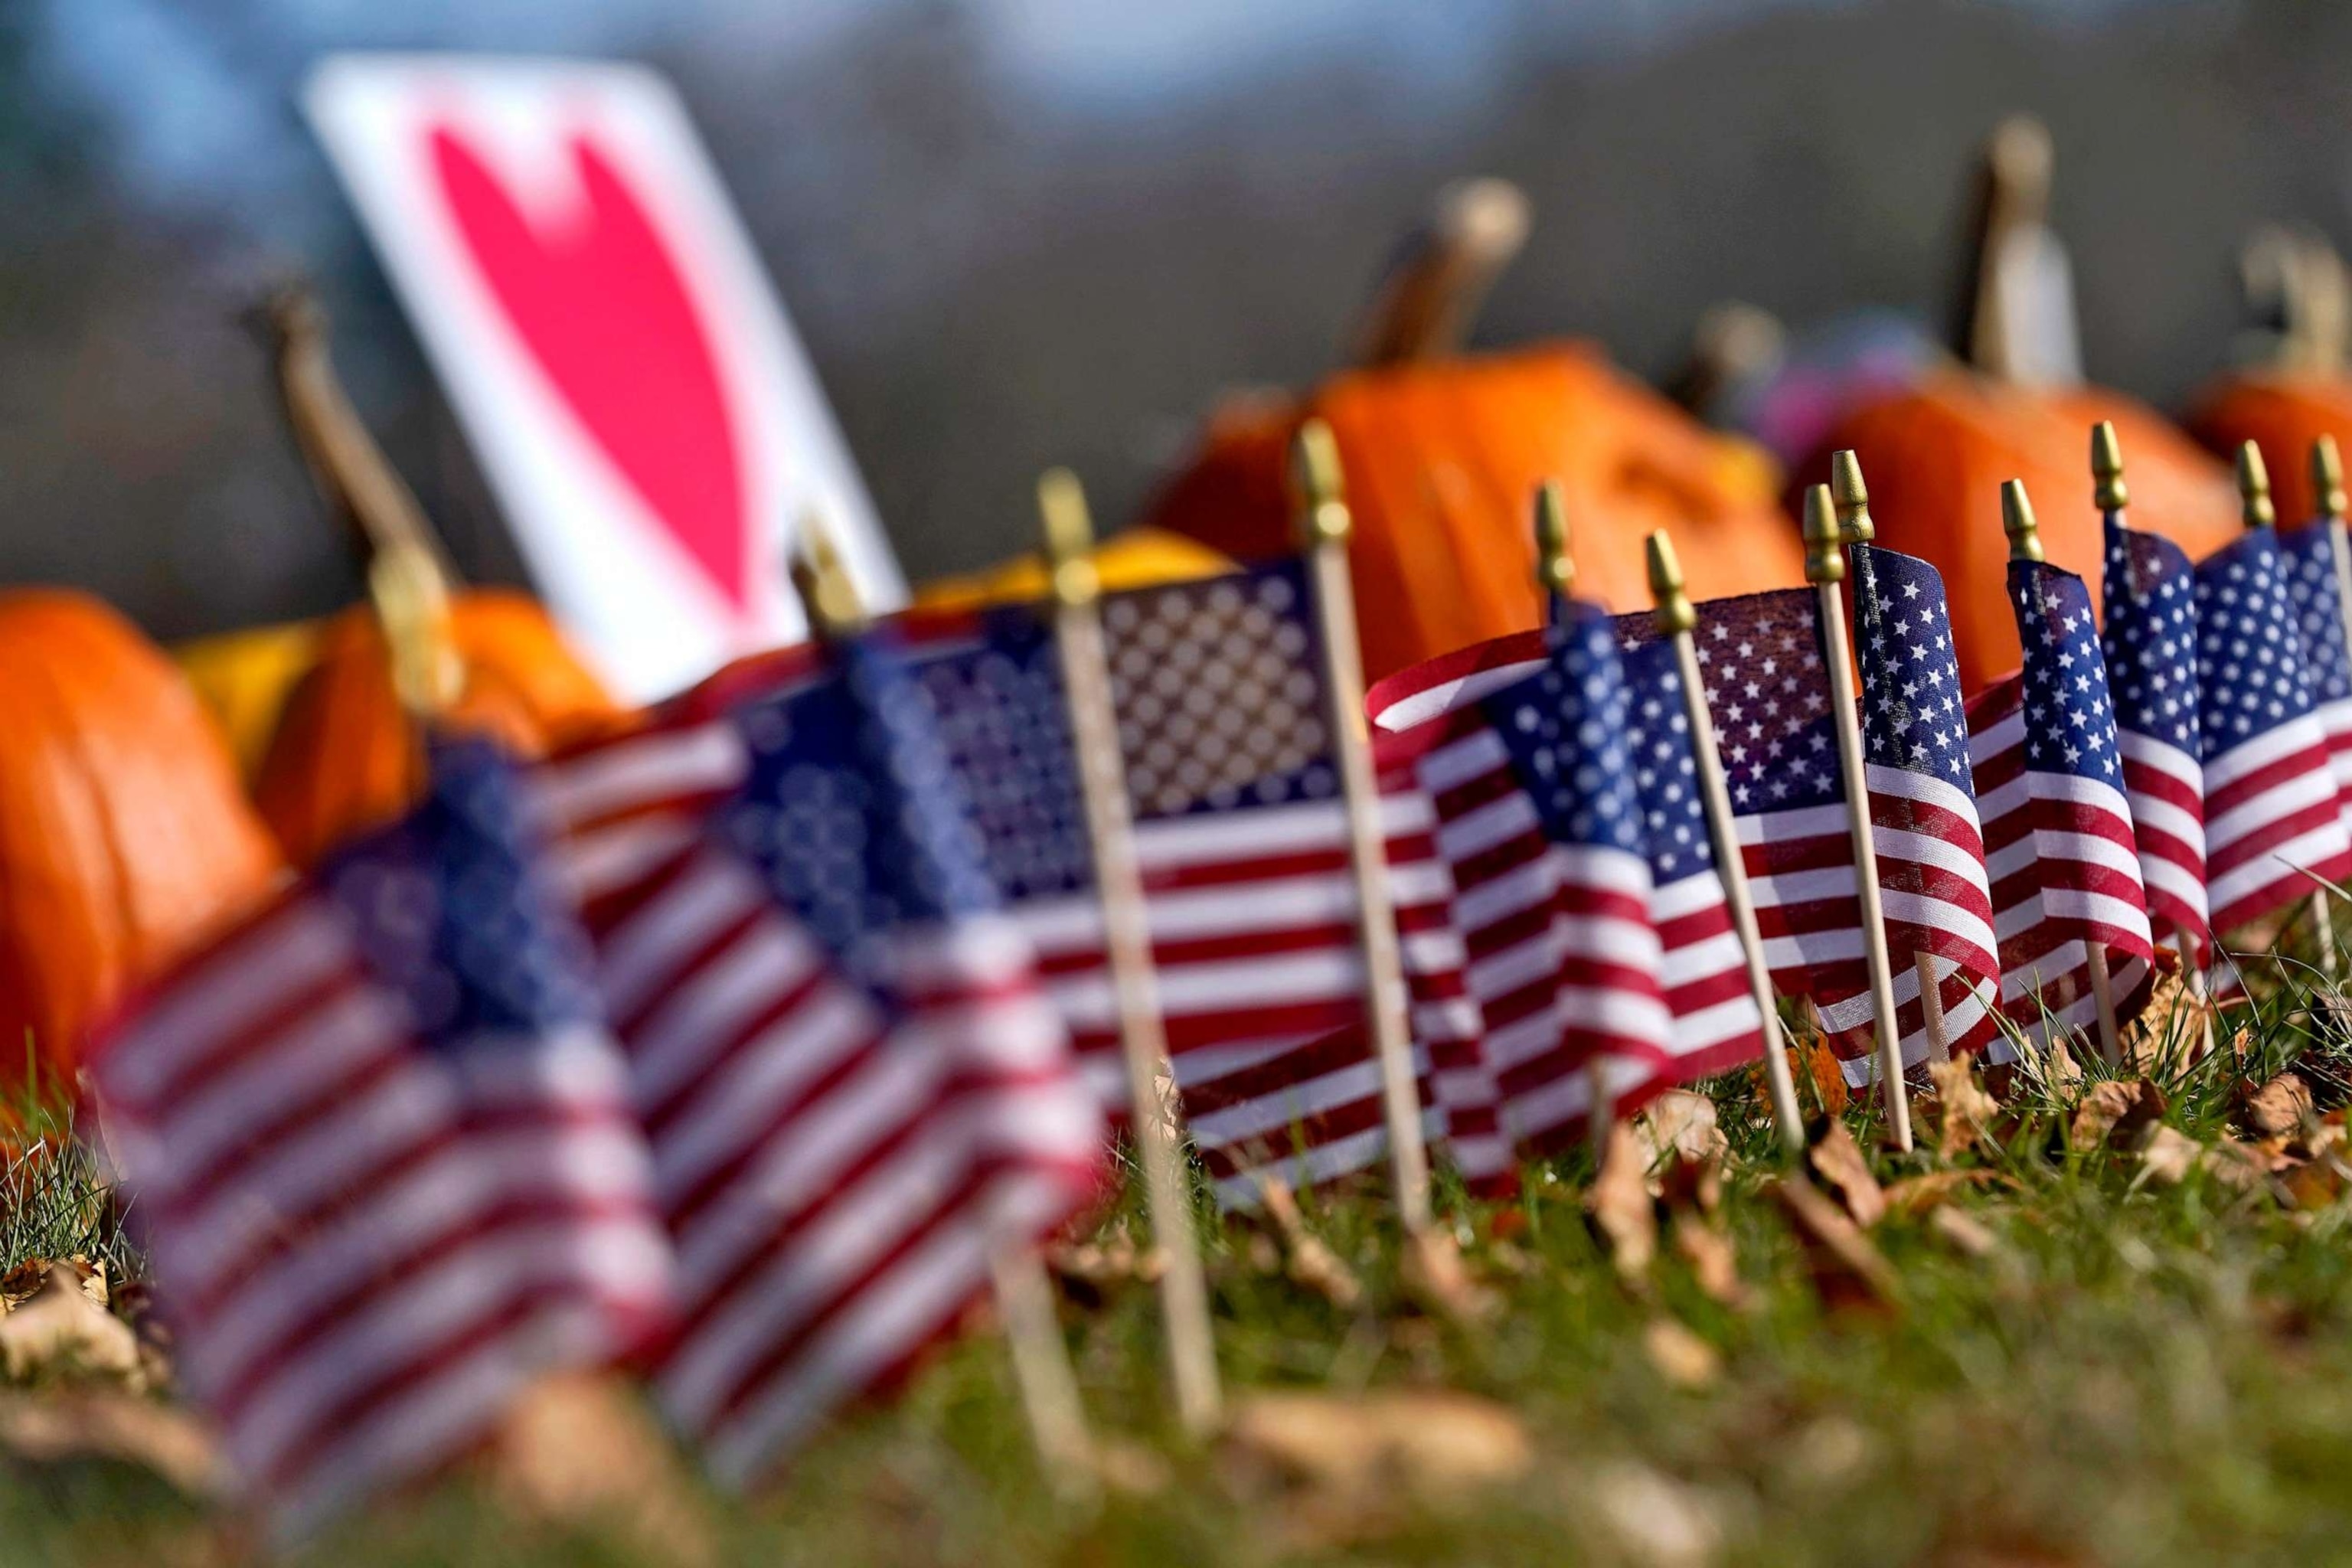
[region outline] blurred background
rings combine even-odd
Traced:
[[[2233,257],[2255,224],[2300,218],[2341,239],[2352,224],[2352,9],[2305,0],[2025,0],[1969,5],[1922,0],[1195,0],[1157,6],[1058,0],[0,0],[0,582],[58,581],[97,589],[166,637],[323,610],[355,595],[352,558],[285,438],[260,349],[239,317],[267,286],[299,268],[320,279],[352,393],[474,578],[515,581],[520,567],[463,442],[291,99],[307,64],[331,47],[459,47],[638,58],[671,74],[698,121],[808,345],[910,577],[967,568],[1027,547],[1035,471],[1066,461],[1087,478],[1106,522],[1133,514],[1223,388],[1308,382],[1331,367],[1383,258],[1444,180],[1469,172],[1509,175],[1534,199],[1533,238],[1490,300],[1473,342],[1588,336],[1645,377],[1671,376],[1708,305],[1741,298],[1800,323],[1858,303],[1888,304],[1940,325],[1961,282],[1968,167],[1989,126],[2016,108],[2046,120],[2058,150],[2053,226],[2071,247],[2089,376],[2173,407],[2225,364],[2241,315]]]

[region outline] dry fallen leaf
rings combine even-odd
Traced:
[[[1493,1319],[1500,1308],[1498,1300],[1474,1279],[1452,1234],[1433,1228],[1406,1238],[1401,1258],[1402,1285],[1407,1296],[1424,1310],[1460,1327],[1472,1327]]]
[[[2303,1079],[2294,1071],[2285,1071],[2251,1090],[2242,1084],[2241,1114],[2247,1127],[2260,1138],[2283,1138],[2298,1131],[2314,1113],[2313,1097]]]
[[[2224,1137],[2202,1152],[2198,1164],[2222,1184],[2239,1192],[2260,1191],[2273,1173],[2292,1163],[2270,1152]]]
[[[1316,1293],[1343,1310],[1352,1310],[1362,1302],[1363,1289],[1360,1280],[1334,1251],[1307,1227],[1290,1187],[1280,1180],[1266,1178],[1261,1181],[1262,1211],[1275,1228],[1285,1255],[1287,1277],[1294,1282]]]
[[[1675,1157],[1658,1175],[1659,1196],[1668,1208],[1711,1215],[1719,1209],[1723,1194],[1722,1161],[1714,1158],[1699,1163]]]
[[[1885,1215],[1885,1196],[1860,1148],[1843,1121],[1832,1121],[1808,1152],[1811,1168],[1834,1188],[1853,1220],[1865,1228],[1875,1225]]]
[[[1657,1225],[1654,1202],[1644,1177],[1648,1162],[1638,1137],[1622,1122],[1612,1128],[1601,1166],[1583,1198],[1588,1219],[1605,1244],[1620,1276],[1629,1281],[1645,1277],[1657,1250]]]
[[[1722,1305],[1741,1310],[1753,1303],[1752,1294],[1739,1275],[1735,1247],[1727,1232],[1686,1210],[1675,1210],[1672,1232],[1675,1249],[1691,1268],[1696,1281],[1705,1293]]]
[[[2325,1207],[2335,1202],[2345,1190],[2347,1171],[2343,1162],[2332,1156],[2290,1165],[2279,1176],[2277,1184],[2281,1196],[2294,1209],[2308,1211]]]
[[[21,1378],[49,1370],[73,1371],[118,1376],[135,1386],[143,1386],[139,1344],[131,1329],[94,1300],[79,1271],[69,1263],[49,1264],[40,1285],[31,1297],[0,1319],[0,1363],[10,1376]]]
[[[80,1387],[36,1395],[0,1396],[0,1452],[33,1464],[61,1464],[88,1458],[141,1465],[191,1497],[207,1497],[218,1492],[225,1479],[213,1442],[205,1428],[184,1409],[131,1393]]]
[[[1806,1255],[1817,1292],[1831,1309],[1887,1309],[1896,1300],[1897,1280],[1894,1270],[1851,1216],[1808,1181],[1793,1177],[1774,1182],[1764,1190],[1789,1214]]]
[[[1595,1471],[1581,1488],[1586,1514],[1612,1537],[1618,1559],[1640,1568],[1706,1568],[1718,1560],[1724,1550],[1723,1529],[1698,1494],[1685,1484],[1635,1461],[1614,1461]]]
[[[1402,1521],[1407,1510],[1467,1506],[1482,1489],[1522,1478],[1534,1466],[1535,1447],[1519,1418],[1500,1404],[1455,1392],[1396,1390],[1346,1396],[1305,1392],[1257,1393],[1235,1402],[1221,1444],[1221,1469],[1232,1489],[1248,1499],[1283,1503],[1286,1516],[1278,1532],[1292,1550],[1333,1545],[1378,1534]]]
[[[1805,1034],[1792,1041],[1803,1080],[1810,1082],[1822,1115],[1832,1121],[1843,1116],[1852,1100],[1841,1062],[1824,1040],[1816,1035]]]
[[[689,1568],[715,1561],[716,1550],[708,1511],[672,1447],[635,1394],[612,1375],[580,1373],[542,1378],[518,1397],[478,1461],[492,1490],[519,1513],[571,1526],[593,1525],[619,1530],[648,1561]]]
[[[2160,942],[2157,948],[2156,973],[2149,998],[2126,1035],[2126,1064],[2137,1071],[2153,1074],[2173,1057],[2192,1059],[2200,1053],[2212,1012],[2210,1002],[2199,997],[2181,971],[2178,952]]]
[[[1166,1269],[1166,1254],[1158,1247],[1139,1247],[1123,1232],[1097,1242],[1065,1244],[1049,1249],[1045,1260],[1057,1275],[1097,1287],[1132,1283],[1149,1285],[1157,1283]]]
[[[1998,1250],[2000,1243],[1990,1229],[1960,1209],[1946,1206],[1937,1208],[1930,1216],[1929,1226],[1936,1236],[1957,1250],[1971,1258],[1987,1258]]]
[[[1892,1183],[1883,1189],[1888,1213],[1901,1218],[1915,1218],[1937,1208],[1963,1188],[1990,1184],[2000,1179],[1996,1172],[1981,1169],[1945,1170],[1924,1173]]]
[[[2105,1143],[2119,1149],[2137,1146],[2147,1128],[2160,1120],[2166,1110],[2166,1100],[2154,1084],[2144,1078],[2102,1080],[2090,1086],[2079,1104],[2068,1131],[2068,1147],[2080,1152]]]
[[[1670,1153],[1685,1162],[1701,1165],[1728,1156],[1729,1143],[1720,1128],[1716,1105],[1709,1097],[1684,1089],[1667,1089],[1652,1101],[1633,1121],[1633,1128],[1643,1147],[1646,1167],[1657,1167]]]
[[[2204,1152],[2202,1146],[2176,1129],[2159,1123],[2152,1131],[2139,1155],[2143,1170],[2147,1178],[2168,1185],[2177,1185],[2185,1179]]]
[[[1948,1160],[1972,1146],[2000,1113],[2000,1102],[1985,1090],[1976,1075],[1974,1057],[1963,1055],[1928,1064],[1928,1072],[1935,1088],[1938,1108],[1937,1135],[1939,1154]]]
[[[1722,1360],[1716,1349],[1678,1320],[1663,1316],[1652,1319],[1645,1326],[1642,1342],[1648,1360],[1666,1381],[1680,1388],[1696,1389],[1710,1386],[1721,1376]]]

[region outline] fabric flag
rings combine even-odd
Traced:
[[[1363,1034],[1355,896],[1311,608],[1300,566],[1288,563],[1196,583],[1107,595],[1103,612],[1162,1002],[1181,1084],[1198,1098],[1196,1133],[1222,1179],[1296,1143],[1295,1132],[1341,1142],[1291,1175],[1336,1175],[1376,1160],[1384,1145],[1349,1086],[1377,1080]],[[1007,910],[1036,948],[1041,979],[1074,1032],[1083,1065],[1108,1105],[1124,1108],[1125,1084],[1054,637],[1034,612],[1011,610],[908,618],[900,626]],[[729,711],[745,701],[804,686],[814,667],[804,652],[749,661],[662,710],[642,730],[575,749],[541,770],[594,929],[606,931],[690,852],[700,817],[744,775],[747,753]],[[1400,903],[1444,909],[1443,872],[1427,850],[1427,802],[1392,802],[1391,846],[1423,851],[1394,873]],[[1443,990],[1446,963],[1443,934],[1405,942],[1407,964]],[[1238,1200],[1252,1184],[1231,1181],[1221,1189]]]
[[[2274,530],[2252,529],[2196,567],[2197,651],[2210,921],[2216,933],[2259,918],[2315,891],[2314,877],[2339,884],[2352,868],[2352,843],[2347,843],[2325,731],[2315,710],[2298,625]]]
[[[629,1107],[626,1077],[597,1008],[585,940],[541,862],[541,845],[510,763],[487,742],[442,742],[431,746],[425,799],[406,817],[351,845],[160,980],[105,1031],[88,1065],[105,1141],[145,1236],[187,1386],[219,1428],[236,1475],[289,1532],[458,1458],[489,1433],[515,1395],[537,1377],[610,1362],[661,1327],[669,1308],[669,1251],[652,1207],[646,1152]]]
[[[1651,874],[1650,916],[1662,945],[1661,982],[1674,1025],[1670,1041],[1675,1081],[1688,1082],[1763,1057],[1763,1021],[1750,990],[1745,954],[1734,927],[1712,847],[1678,662],[1672,642],[1662,638],[1624,653],[1623,667],[1630,695],[1627,734]]]
[[[2277,537],[2280,558],[2303,651],[2305,678],[2326,742],[2339,797],[2339,814],[2352,833],[2352,657],[2347,654],[2332,531],[2324,521]]]
[[[2189,934],[2193,952],[2209,939],[2204,778],[2200,740],[2195,572],[2185,552],[2160,536],[2130,529],[2118,510],[2105,514],[2104,658],[2139,866],[2152,926]]]
[[[1387,1155],[1386,1113],[1380,1064],[1364,1026],[1360,1023],[1305,1041],[1237,1072],[1186,1087],[1183,1097],[1187,1121],[1224,1207],[1253,1208],[1267,1178],[1300,1190],[1371,1168]],[[1475,1054],[1482,1029],[1481,1014],[1466,989],[1466,952],[1454,921],[1452,876],[1436,847],[1434,806],[1419,786],[1412,740],[1381,735],[1375,742],[1376,778],[1381,791],[1390,895],[1399,933],[1426,1139],[1434,1146],[1450,1134],[1429,1078],[1434,1064],[1465,1049]]]
[[[1572,601],[1549,636],[1551,647],[1533,673],[1453,710],[1417,769],[1438,811],[1437,844],[1455,879],[1454,913],[1465,945],[1467,987],[1485,1025],[1477,1068],[1449,1074],[1438,1091],[1452,1128],[1491,1117],[1499,1135],[1490,1141],[1452,1137],[1453,1154],[1467,1177],[1483,1184],[1507,1177],[1510,1154],[1556,1147],[1591,1113],[1596,1064],[1612,1103],[1625,1111],[1672,1080],[1671,1019],[1663,998],[1661,943],[1650,918],[1651,880],[1627,737],[1630,701],[1609,617],[1594,605]]]
[[[1904,1063],[1916,1067],[1929,1052],[1916,962],[1927,956],[1938,974],[1948,1044],[1954,1049],[1992,1049],[2000,1045],[1990,1005],[1999,994],[2000,969],[1983,839],[1971,784],[1966,718],[1943,584],[1934,567],[1924,561],[1868,543],[1851,551],[1854,640],[1862,685],[1863,743]],[[1822,1008],[1832,1027],[1843,1033],[1848,1079],[1864,1083],[1875,1077],[1871,999],[1866,986],[1850,998]]]
[[[2020,672],[1997,682],[1969,703],[1969,753],[1993,894],[2002,974],[2001,1009],[2030,1038],[2045,1043],[2050,1024],[2078,1030],[2096,1021],[2088,943],[2105,946],[2118,1023],[2128,1021],[2145,1002],[2152,974],[2152,943],[2119,742],[2087,587],[2080,578],[2042,563],[2012,560],[2008,574],[2025,660]]]
[[[830,668],[804,687],[742,707],[735,721],[748,765],[741,784],[710,813],[701,841],[607,931],[601,968],[653,1151],[657,1194],[678,1254],[681,1325],[654,1376],[661,1403],[723,1482],[742,1486],[773,1467],[838,1406],[890,1381],[987,1289],[992,1248],[1032,1246],[1083,1208],[1096,1192],[1104,1131],[1097,1100],[1075,1068],[1065,1027],[1037,986],[1028,942],[1003,914],[924,690],[885,636],[844,644]]]

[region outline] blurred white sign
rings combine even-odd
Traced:
[[[800,637],[804,626],[783,570],[785,543],[805,517],[824,521],[871,608],[903,604],[906,588],[814,375],[675,92],[656,73],[628,66],[469,57],[364,55],[329,58],[306,83],[305,104],[468,431],[551,609],[623,695],[650,700],[690,682],[735,655]]]

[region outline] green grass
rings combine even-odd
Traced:
[[[1416,1314],[1399,1298],[1394,1240],[1377,1186],[1307,1199],[1310,1223],[1367,1283],[1365,1307],[1346,1312],[1264,1270],[1246,1223],[1213,1228],[1211,1267],[1227,1390],[1442,1385],[1492,1396],[1524,1418],[1539,1453],[1530,1476],[1441,1509],[1384,1509],[1357,1540],[1301,1539],[1297,1510],[1237,1480],[1228,1456],[1178,1442],[1168,1414],[1149,1290],[1133,1285],[1064,1319],[1093,1422],[1164,1457],[1166,1488],[1081,1511],[1056,1503],[1033,1460],[1000,1345],[971,1338],[930,1367],[900,1401],[845,1422],[755,1503],[710,1502],[721,1562],[844,1564],[1631,1563],[1716,1561],[1759,1564],[2323,1563],[2352,1559],[2352,1237],[2343,1200],[2299,1211],[2199,1172],[2177,1187],[2146,1182],[2125,1152],[2067,1153],[2053,1134],[2065,1109],[2029,1079],[2015,1086],[2000,1144],[1960,1157],[1989,1177],[1956,1201],[1999,1240],[1992,1257],[1967,1256],[1922,1220],[1889,1219],[1873,1235],[1900,1273],[1900,1300],[1883,1313],[1835,1315],[1820,1304],[1790,1225],[1760,1189],[1780,1166],[1747,1088],[1715,1085],[1733,1151],[1725,1210],[1755,1302],[1741,1311],[1711,1301],[1670,1251],[1642,1289],[1622,1284],[1581,1217],[1582,1160],[1532,1170],[1511,1204],[1447,1203],[1471,1258],[1507,1301],[1493,1324],[1464,1332]],[[16,1468],[0,1479],[0,1562],[226,1562],[238,1538],[153,1482],[121,1469]],[[618,1536],[566,1535],[515,1521],[455,1486],[353,1523],[299,1559],[320,1563],[635,1563]],[[2352,1044],[2314,1021],[2310,976],[2265,977],[2247,1077],[2294,1064],[2331,1101],[2352,1089]],[[68,1247],[121,1257],[111,1221],[88,1217],[86,1169],[69,1163],[3,1221],[7,1260]],[[2202,1141],[2229,1131],[2236,1075],[2226,1058],[2165,1075],[2168,1122]],[[1670,1313],[1721,1352],[1721,1377],[1696,1393],[1672,1384],[1643,1351],[1644,1326]],[[1707,1554],[1675,1558],[1629,1539],[1626,1520],[1674,1520]],[[1938,1167],[1925,1154],[1875,1157],[1884,1179]]]

